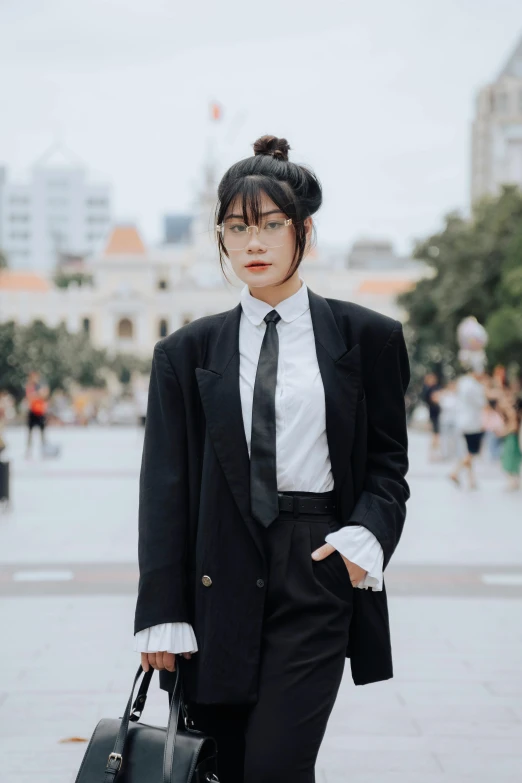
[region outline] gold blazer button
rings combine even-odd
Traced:
[[[206,587],[210,587],[212,584],[212,580],[209,575],[204,575],[201,580],[204,586]]]

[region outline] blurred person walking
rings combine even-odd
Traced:
[[[143,380],[139,379],[135,383],[133,392],[137,423],[140,428],[144,428],[146,423],[146,419],[148,396],[148,385]]]
[[[9,398],[7,392],[3,390],[0,390],[0,460],[3,451],[6,447],[6,444],[3,436],[4,436],[5,427],[7,422],[7,415],[9,404]]]
[[[11,401],[10,397],[6,391],[0,389],[0,508],[5,508],[9,505],[10,489],[9,462],[3,459],[5,449],[6,451],[7,445],[3,436],[9,410],[11,406]]]
[[[29,373],[25,389],[25,398],[28,410],[27,415],[27,422],[28,432],[26,452],[26,459],[30,459],[32,455],[32,432],[35,427],[39,428],[41,440],[41,451],[43,456],[46,448],[46,416],[49,394],[49,386],[43,381],[39,372],[35,370]]]
[[[484,441],[487,452],[491,461],[496,462],[501,458],[503,441],[504,423],[503,419],[499,412],[498,405],[498,398],[494,400],[489,399],[482,415],[482,425],[485,435]]]
[[[502,467],[508,478],[506,489],[509,491],[518,490],[520,487],[520,473],[522,458],[521,446],[520,442],[521,434],[522,407],[511,393],[507,393],[499,399],[498,406],[498,410],[504,420],[502,459]]]
[[[474,469],[474,459],[479,454],[484,433],[483,426],[483,411],[487,404],[486,392],[482,382],[483,374],[483,361],[479,356],[476,360],[470,358],[466,368],[468,372],[457,380],[457,400],[456,419],[458,431],[465,438],[467,455],[458,462],[454,470],[450,475],[450,479],[459,487],[461,470],[467,470],[470,489],[477,489],[477,484]]]
[[[421,396],[428,408],[430,422],[432,433],[430,445],[429,458],[431,462],[441,457],[440,446],[440,422],[441,408],[439,402],[439,394],[442,388],[440,383],[435,373],[431,372],[426,374],[422,391]]]
[[[150,382],[140,482],[139,523],[140,578],[135,620],[135,650],[140,651],[143,669],[160,669],[160,686],[170,692],[174,685],[174,670],[178,665],[188,709],[195,728],[217,738],[219,778],[225,783],[313,783],[318,753],[349,655],[353,680],[360,685],[393,677],[386,594],[382,575],[401,536],[409,491],[405,478],[408,464],[404,395],[409,381],[409,363],[400,323],[350,302],[324,298],[307,288],[298,267],[312,245],[313,217],[322,202],[321,186],[311,170],[289,161],[287,141],[265,136],[254,144],[254,155],[235,164],[225,173],[218,188],[217,232],[221,264],[228,258],[236,275],[244,282],[239,304],[231,310],[192,321],[156,343]]]
[[[450,381],[447,386],[437,393],[437,400],[440,407],[440,445],[441,455],[444,460],[452,459],[456,456],[458,443],[459,433],[457,427],[457,386],[456,381]]]
[[[494,462],[500,460],[502,452],[502,444],[504,425],[503,419],[497,409],[498,402],[503,394],[503,386],[499,383],[498,376],[486,376],[484,383],[487,399],[487,405],[483,412],[483,416],[482,427],[485,433],[485,446],[489,454],[490,460]]]

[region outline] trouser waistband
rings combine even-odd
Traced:
[[[290,491],[278,492],[279,510],[284,513],[292,512],[293,518],[297,517],[301,514],[308,515],[332,515],[336,510],[335,489],[324,493],[319,493],[296,491]]]

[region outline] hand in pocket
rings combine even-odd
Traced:
[[[367,571],[361,568],[361,567],[349,560],[340,553],[343,560],[348,571],[352,585],[355,587],[365,578]],[[326,543],[312,553],[312,558],[317,561],[323,560],[337,550],[330,544]]]

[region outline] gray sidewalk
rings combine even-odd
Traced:
[[[412,496],[405,533],[388,572],[396,678],[387,682],[355,689],[348,668],[323,744],[318,764],[317,782],[388,783],[519,782],[522,778],[522,495],[504,494],[498,469],[485,464],[480,467],[481,488],[475,493],[457,491],[447,480],[448,465],[427,465],[425,436],[411,435],[412,467],[410,477]],[[63,455],[58,461],[23,460],[23,430],[7,431],[13,466],[13,507],[7,515],[0,515],[0,622],[4,640],[0,654],[0,783],[71,783],[87,745],[60,741],[72,737],[89,738],[99,717],[121,715],[139,658],[131,649],[135,586],[137,481],[141,451],[141,434],[134,429],[66,429],[50,431],[52,441],[63,443]],[[154,688],[144,718],[148,723],[166,723],[167,697]]]

